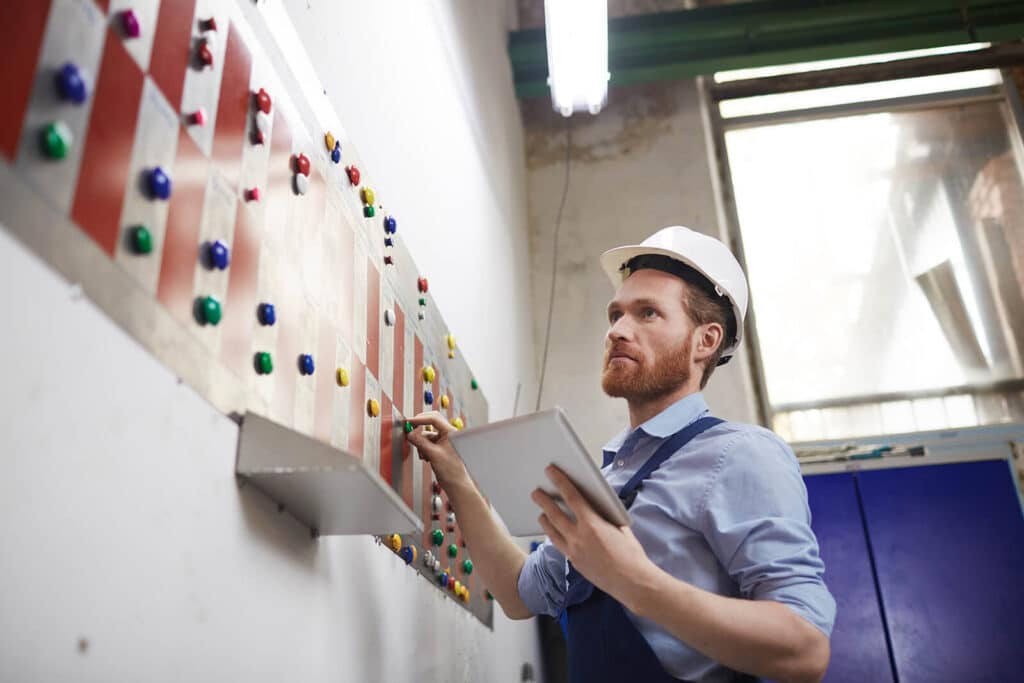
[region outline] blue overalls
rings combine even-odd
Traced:
[[[565,602],[569,673],[569,683],[622,683],[626,681],[642,681],[646,683],[676,683],[680,680],[667,673],[642,635],[629,619],[623,606],[617,601],[591,584],[569,562],[568,585]],[[632,505],[644,481],[667,459],[700,433],[722,422],[719,418],[704,417],[679,431],[665,441],[618,493],[627,509]],[[605,467],[611,459],[606,455]]]

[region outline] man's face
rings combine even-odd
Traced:
[[[686,284],[676,276],[652,269],[642,269],[632,274],[625,280],[608,306],[609,329],[606,337],[602,384],[604,391],[610,396],[643,401],[666,396],[688,381],[691,373],[691,347],[695,327],[683,306]]]

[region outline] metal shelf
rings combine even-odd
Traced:
[[[295,517],[319,535],[422,533],[422,522],[394,491],[360,459],[250,411],[242,421],[236,472],[280,504]]]

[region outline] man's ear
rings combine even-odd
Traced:
[[[713,322],[699,326],[695,331],[694,340],[693,357],[694,361],[701,362],[706,360],[711,357],[724,341],[724,330],[721,324]]]

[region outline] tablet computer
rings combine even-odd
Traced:
[[[631,525],[631,519],[617,494],[606,481],[570,424],[563,410],[557,407],[552,409],[451,433],[448,438],[464,462],[470,474],[514,536],[533,536],[545,534],[538,521],[542,511],[531,499],[532,492],[539,487],[557,500],[564,510],[572,516],[557,490],[545,473],[545,468],[554,463],[573,481],[584,497],[603,518],[618,526]]]

